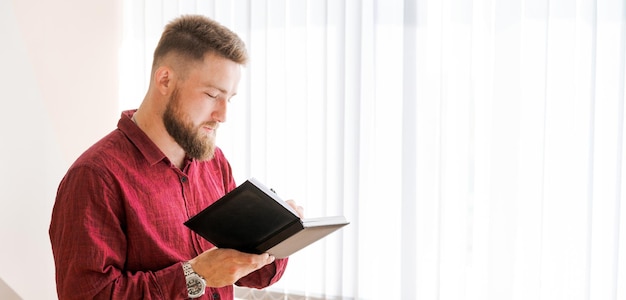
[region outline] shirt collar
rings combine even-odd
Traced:
[[[142,130],[133,122],[132,117],[136,110],[128,110],[122,112],[120,119],[117,126],[138,149],[146,159],[150,165],[154,165],[163,160],[165,160],[170,163],[168,158],[166,156]]]

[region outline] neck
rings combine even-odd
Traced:
[[[182,170],[186,155],[185,151],[180,146],[169,134],[164,126],[161,114],[155,113],[148,109],[140,107],[131,118],[137,125],[164,154],[171,162],[173,164]]]

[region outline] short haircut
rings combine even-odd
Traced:
[[[214,53],[242,65],[246,65],[248,57],[245,44],[239,37],[239,36],[226,27],[213,20],[201,15],[183,15],[173,20],[166,26],[157,46],[154,52],[153,63],[153,69],[161,63],[161,60],[171,53],[182,59],[183,63],[198,61],[202,61],[206,53]]]

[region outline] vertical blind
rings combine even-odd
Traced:
[[[238,183],[252,176],[274,187],[283,198],[294,198],[305,207],[306,216],[346,215],[351,225],[294,255],[282,280],[264,291],[237,289],[237,297],[251,299],[626,299],[626,205],[622,201],[623,176],[626,49],[626,5],[623,0],[239,0],[187,1],[124,1],[124,39],[120,54],[120,109],[136,108],[146,91],[153,51],[164,25],[179,14],[198,13],[210,16],[238,33],[247,44],[251,57],[237,95],[229,106],[229,120],[219,129],[218,142],[232,164]]]

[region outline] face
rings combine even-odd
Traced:
[[[213,157],[215,146],[216,131],[220,123],[226,121],[227,104],[236,93],[240,77],[240,66],[234,62],[216,55],[209,54],[205,58],[203,63],[189,70],[187,76],[182,82],[178,82],[170,96],[163,117],[163,121],[166,129],[170,135],[185,151],[189,157],[201,160],[208,160]]]

